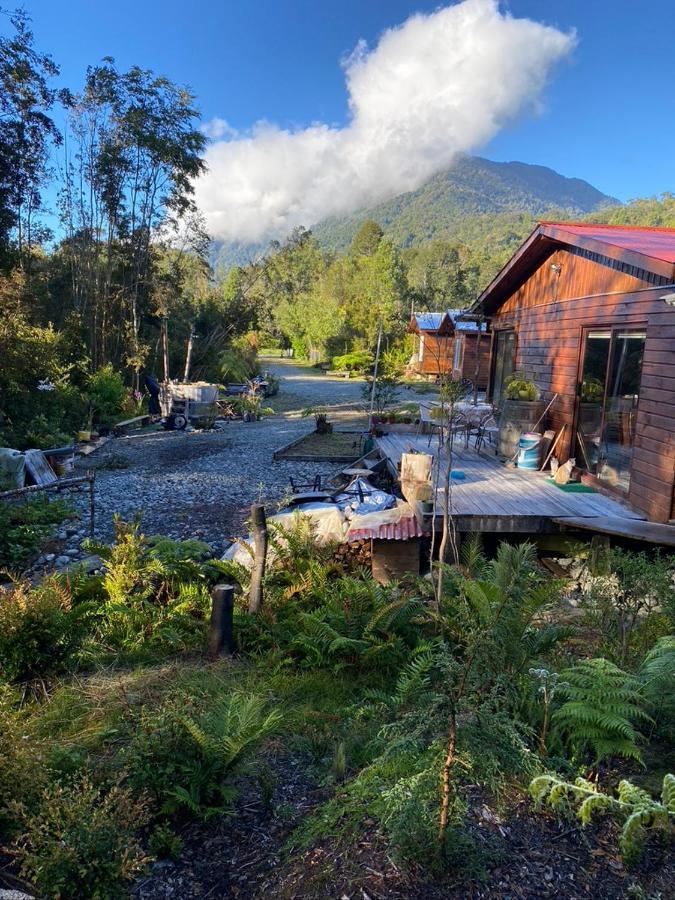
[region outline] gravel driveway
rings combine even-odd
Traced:
[[[113,515],[118,512],[125,521],[140,513],[145,534],[162,534],[178,539],[194,537],[209,543],[216,553],[222,550],[233,536],[242,534],[251,503],[263,499],[271,511],[289,487],[289,477],[310,481],[317,474],[331,475],[338,465],[272,459],[274,451],[314,429],[313,418],[300,418],[299,411],[313,404],[363,409],[362,382],[331,378],[286,360],[267,362],[265,367],[280,378],[279,406],[289,411],[255,423],[228,422],[222,431],[198,432],[153,432],[116,438],[77,465],[79,469],[96,468],[96,537],[108,542],[113,536]],[[76,529],[71,525],[58,536],[62,539],[61,564],[79,558],[79,545],[85,536],[84,524]]]

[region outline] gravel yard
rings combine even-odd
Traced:
[[[145,432],[113,439],[88,457],[77,460],[77,470],[96,469],[96,538],[107,542],[112,539],[114,513],[126,520],[140,514],[144,534],[163,534],[176,539],[197,538],[211,545],[214,552],[222,552],[232,538],[244,533],[250,505],[261,498],[272,512],[289,487],[289,477],[309,481],[319,474],[330,476],[340,468],[340,464],[283,460],[273,461],[273,452],[314,430],[314,417],[301,418],[300,411],[315,405],[334,407],[330,417],[337,425],[352,429],[365,426],[366,404],[362,396],[363,381],[329,377],[289,360],[264,361],[267,369],[280,378],[280,393],[269,401],[283,412],[257,423],[229,422],[221,431],[199,432]],[[40,559],[38,568],[67,565],[86,555],[81,546],[87,535],[88,495],[82,491],[75,502],[83,513],[80,523],[68,522],[60,530],[52,553]],[[407,388],[401,392],[400,401],[420,398]]]
[[[271,511],[289,487],[289,477],[307,481],[319,474],[332,475],[340,466],[336,464],[271,459],[275,450],[314,430],[313,417],[301,418],[298,412],[311,405],[335,406],[334,418],[352,417],[348,427],[359,427],[351,411],[363,410],[362,381],[331,378],[289,361],[272,361],[266,367],[281,379],[278,407],[287,411],[256,423],[230,422],[220,431],[200,432],[155,432],[117,437],[77,464],[78,469],[96,468],[96,539],[112,540],[114,513],[127,520],[140,513],[143,531],[148,535],[160,533],[178,539],[197,538],[211,545],[215,552],[221,552],[233,537],[242,534],[251,504],[261,498]],[[61,567],[85,555],[80,545],[87,536],[88,495],[82,492],[75,501],[84,514],[80,523],[66,523],[57,534],[58,547],[38,564]]]

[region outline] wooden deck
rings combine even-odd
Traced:
[[[458,531],[535,533],[545,531],[555,531],[568,520],[594,519],[596,524],[601,519],[624,520],[628,529],[630,521],[644,520],[644,516],[617,500],[599,493],[567,493],[548,481],[548,475],[503,466],[494,456],[464,448],[462,442],[453,449],[453,468],[465,472],[465,480],[452,480],[450,505]],[[429,447],[428,436],[397,434],[376,438],[377,447],[386,458],[392,474],[398,472],[402,453],[412,450],[437,455],[439,450],[436,438]],[[445,468],[445,452],[442,448],[441,471]]]

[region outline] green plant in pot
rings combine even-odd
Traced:
[[[539,388],[533,380],[527,377],[526,373],[522,372],[513,372],[506,381],[505,390],[505,395],[508,400],[535,401],[539,399],[541,395]]]
[[[599,379],[592,377],[587,377],[583,382],[581,388],[581,401],[585,403],[600,403],[604,396],[604,385]]]

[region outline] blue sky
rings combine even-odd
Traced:
[[[105,55],[113,55],[121,68],[140,63],[194,89],[205,120],[220,116],[242,131],[264,118],[288,130],[303,127],[317,121],[340,127],[348,119],[347,92],[340,61],[364,38],[372,48],[384,29],[401,23],[415,11],[432,12],[440,4],[397,0],[253,0],[238,2],[218,0],[118,0],[114,3],[91,0],[26,0],[39,47],[50,52],[62,68],[62,81],[74,90],[80,86],[85,68]],[[543,111],[537,117],[523,116],[476,152],[496,160],[519,160],[551,166],[564,174],[585,178],[597,187],[624,200],[675,189],[674,145],[675,139],[675,54],[672,48],[675,19],[673,0],[561,0],[555,1],[513,0],[503,6],[515,16],[531,18],[567,31],[576,28],[578,44],[570,56],[557,65],[543,96]]]

